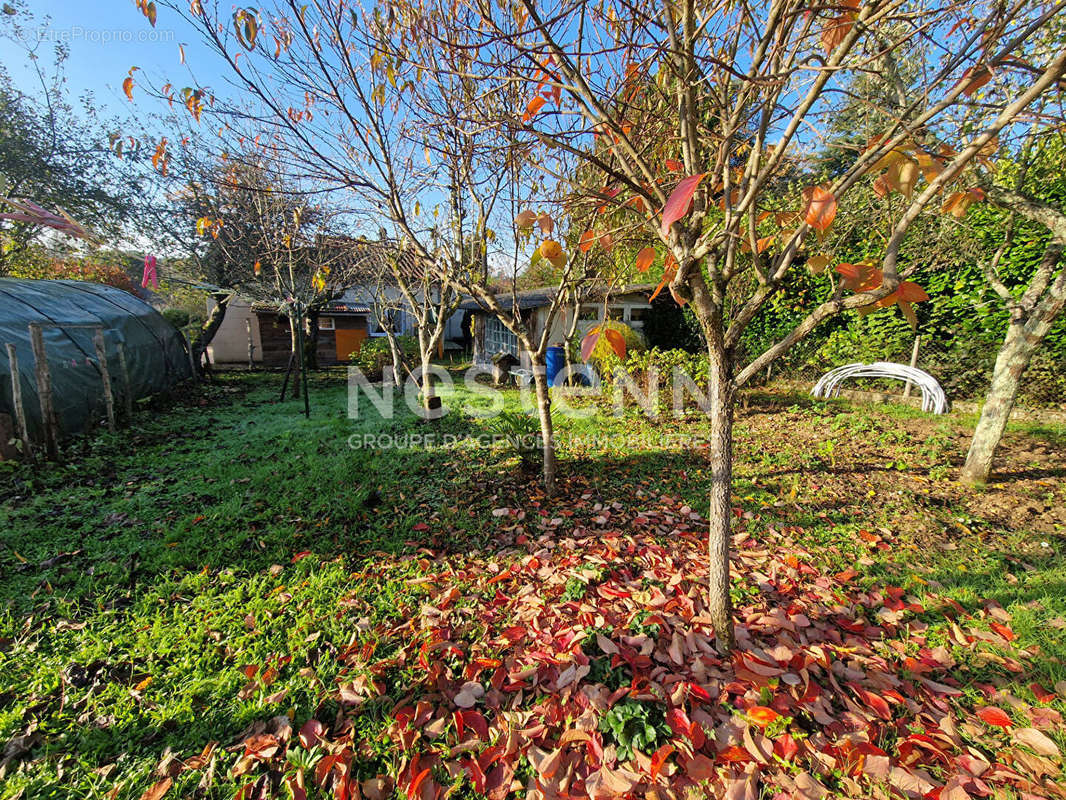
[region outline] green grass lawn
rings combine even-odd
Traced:
[[[333,690],[350,678],[342,655],[371,641],[382,658],[403,644],[385,633],[418,612],[428,596],[429,553],[499,554],[500,564],[518,558],[513,519],[492,512],[515,507],[546,520],[568,512],[577,501],[633,508],[642,492],[671,496],[699,511],[703,506],[709,472],[703,449],[662,438],[667,434],[706,434],[702,419],[649,421],[635,414],[560,421],[562,488],[548,499],[511,451],[442,438],[485,431],[486,422],[457,411],[436,424],[420,424],[399,402],[397,418],[384,420],[363,403],[361,419],[349,419],[343,375],[325,372],[312,381],[312,417],[304,419],[300,402],[276,402],[279,375],[233,374],[182,398],[155,401],[139,412],[132,428],[72,443],[65,463],[34,468],[0,463],[0,747],[0,798],[138,798],[165,774],[169,754],[187,759],[217,741],[210,767],[177,773],[171,796],[230,798],[243,783],[225,749],[243,740],[242,732],[273,717],[333,719],[340,707]],[[855,407],[769,392],[746,395],[737,426],[737,498],[741,527],[790,531],[826,571],[857,570],[860,585],[896,583],[918,597],[934,590],[973,612],[993,600],[1010,613],[1017,646],[1033,654],[1023,674],[959,647],[960,681],[992,684],[1032,702],[1031,682],[1050,687],[1066,679],[1066,461],[1066,426],[1051,423],[1015,425],[1006,443],[1003,481],[980,491],[963,488],[954,481],[972,418],[932,418],[898,407]],[[367,743],[379,742],[405,678],[392,675],[387,694],[363,706],[354,723]],[[442,437],[430,446],[379,450],[349,447],[352,435],[429,433]],[[387,748],[367,745],[368,777],[395,758]],[[926,614],[931,636],[954,648],[945,616]],[[445,398],[456,406],[479,401],[463,389]],[[630,435],[629,443],[594,443],[589,436]],[[742,574],[734,582],[738,597],[754,590]],[[478,575],[457,578],[462,587],[478,592]]]

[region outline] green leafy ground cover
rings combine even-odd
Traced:
[[[343,377],[326,373],[312,383],[314,414],[305,421],[296,402],[275,403],[277,376],[227,375],[200,393],[140,413],[133,428],[87,440],[62,466],[0,466],[0,797],[138,798],[154,789],[183,797],[232,797],[244,787],[245,797],[289,796],[288,780],[303,769],[309,796],[331,796],[310,778],[330,749],[310,741],[244,764],[248,738],[286,715],[296,730],[312,717],[357,742],[351,776],[399,782],[401,796],[413,783],[393,711],[426,691],[418,667],[403,658],[413,629],[403,628],[440,600],[442,559],[454,575],[448,587],[474,617],[491,604],[498,587],[487,580],[529,561],[535,521],[552,520],[555,539],[606,524],[612,514],[638,535],[645,507],[700,510],[710,470],[700,446],[671,440],[668,435],[705,433],[701,419],[648,421],[634,414],[560,421],[563,473],[559,495],[548,499],[510,450],[464,443],[374,451],[348,447],[349,436],[369,433],[457,435],[484,432],[488,423],[457,412],[434,426],[419,425],[408,411],[385,421],[364,405],[361,419],[348,419]],[[856,408],[773,392],[747,395],[738,423],[738,528],[770,546],[792,540],[813,571],[844,576],[857,593],[897,585],[920,604],[924,639],[951,652],[965,710],[992,705],[991,688],[1055,713],[1065,711],[1066,647],[1065,426],[1052,423],[1016,425],[1007,441],[1002,482],[977,492],[953,482],[971,418],[929,418],[904,408]],[[623,706],[604,716],[603,737],[640,723],[641,736],[617,743],[621,751],[666,741],[662,710]],[[570,569],[544,597],[550,607],[582,602],[583,588],[620,575],[608,560],[598,567]],[[957,602],[991,643],[961,640],[933,597]],[[483,796],[440,766],[415,791],[452,789],[455,797]],[[733,594],[740,607],[760,601],[760,581],[738,568]],[[387,665],[378,672],[352,669],[352,647]],[[621,686],[601,662],[587,680],[612,688]],[[658,625],[637,620],[631,634],[659,636]],[[677,775],[696,774],[692,754],[678,758]],[[1060,753],[1066,750],[1062,729],[1043,729]],[[526,755],[513,765],[517,780],[534,769]],[[994,759],[997,739],[973,744]],[[1009,639],[997,642],[995,624],[1009,625]],[[477,399],[462,391],[448,398],[456,405]],[[823,779],[830,791],[845,794],[848,785]],[[1029,754],[1061,767],[1061,758]],[[1054,787],[1056,770],[1039,778]],[[368,693],[359,674],[376,682]]]

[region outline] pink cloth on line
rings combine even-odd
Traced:
[[[144,270],[142,280],[142,287],[147,288],[150,281],[154,289],[158,289],[158,282],[156,268],[157,261],[155,256],[151,255],[146,255],[144,265]]]

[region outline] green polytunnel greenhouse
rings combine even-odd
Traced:
[[[27,280],[0,278],[0,416],[8,415],[8,430],[15,431],[17,420],[14,380],[20,382],[22,414],[30,440],[41,443],[46,434],[39,389],[42,367],[36,355],[43,351],[47,367],[44,381],[51,386],[53,429],[58,437],[79,432],[105,419],[106,407],[103,374],[108,374],[113,407],[168,389],[191,376],[191,364],[183,335],[149,304],[120,289],[99,284],[67,280]],[[106,356],[106,368],[101,368],[97,344],[101,335]],[[17,372],[12,371],[11,345],[14,350]]]

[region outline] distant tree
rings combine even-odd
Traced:
[[[47,64],[42,40],[34,35],[37,27],[24,2],[16,2],[12,7],[15,13],[0,15],[0,36],[24,52],[38,83],[33,87],[15,87],[7,70],[0,64],[0,196],[28,199],[51,211],[63,210],[100,238],[117,240],[128,227],[132,205],[139,183],[133,164],[115,158],[106,132],[118,126],[101,116],[90,100],[77,106],[72,103],[65,82],[66,48],[57,45]],[[32,222],[4,221],[0,223],[0,275],[6,274],[22,259],[32,258],[29,249],[46,237],[48,229]]]
[[[54,259],[46,262],[23,262],[13,265],[11,277],[41,280],[76,280],[103,284],[124,290],[136,296],[140,296],[139,291],[125,268],[118,263],[101,260],[93,256],[81,258]]]

